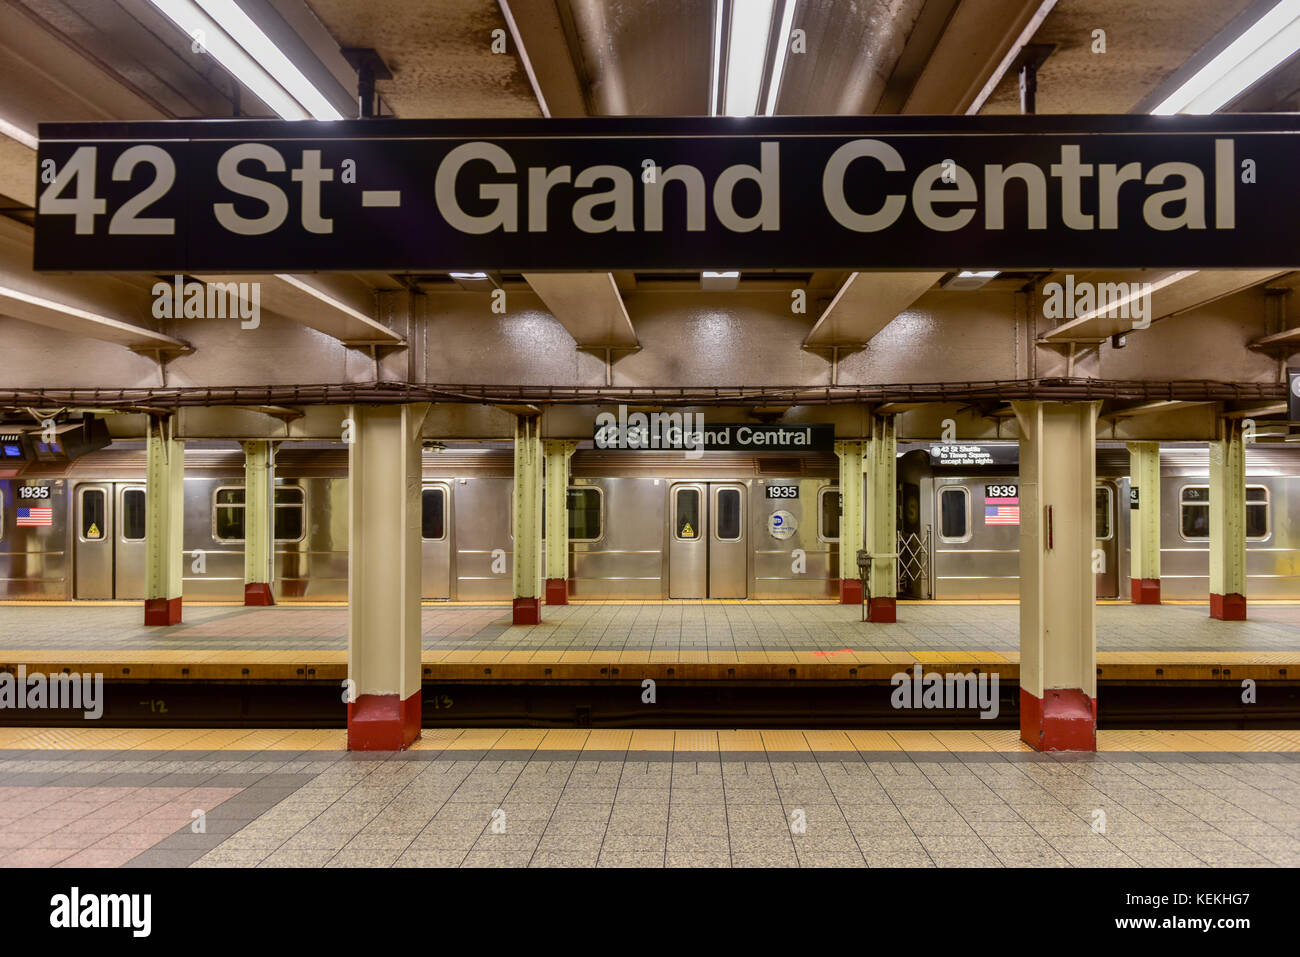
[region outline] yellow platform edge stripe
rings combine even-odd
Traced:
[[[565,648],[480,650],[475,648],[422,649],[422,664],[514,664],[535,663],[630,664],[727,664],[734,663],[863,665],[886,664],[939,666],[952,663],[1017,664],[1021,654],[1011,650],[849,650],[832,652],[761,650],[654,651],[646,650],[615,652]],[[0,648],[0,663],[79,662],[117,664],[220,664],[347,663],[347,649],[309,649],[242,650],[215,648],[200,651],[191,649]],[[1097,664],[1300,665],[1300,647],[1292,651],[1147,651],[1097,652]]]
[[[429,728],[415,744],[413,750],[484,751],[531,751],[542,757],[548,752],[605,751],[636,753],[815,753],[822,756],[866,752],[926,753],[1025,752],[1034,750],[1020,740],[1017,729],[969,730],[779,730],[475,729]],[[347,749],[345,729],[147,729],[79,728],[62,729],[0,727],[0,750],[170,751],[175,750],[247,751],[251,750],[338,751]],[[1099,752],[1300,752],[1300,730],[1221,731],[1217,730],[1102,730],[1097,732]]]

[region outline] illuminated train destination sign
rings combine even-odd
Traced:
[[[1241,114],[1206,117],[856,117],[411,121],[385,119],[335,122],[257,120],[41,124],[35,254],[36,269],[199,272],[844,268],[863,269],[1040,269],[1058,267],[1300,267],[1299,115]]]

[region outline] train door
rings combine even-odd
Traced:
[[[122,600],[145,598],[147,553],[146,542],[146,491],[143,486],[114,483],[114,501],[116,502],[114,548],[114,598]]]
[[[74,506],[74,537],[75,599],[112,599],[114,595],[112,507],[113,491],[112,483],[82,484],[76,487]]]
[[[739,483],[675,483],[670,490],[669,598],[747,598],[748,592],[747,487]]]
[[[422,598],[434,600],[450,598],[450,545],[449,520],[451,515],[449,486],[444,483],[425,484],[422,490],[422,520],[421,539],[422,561]]]
[[[144,598],[146,553],[145,537],[146,525],[145,490],[142,486],[125,483],[102,482],[81,484],[76,487],[74,503],[74,524],[75,598],[88,600],[139,599]]]
[[[1094,565],[1096,569],[1096,598],[1119,598],[1119,561],[1115,511],[1118,498],[1115,486],[1107,481],[1096,485],[1096,517]]]

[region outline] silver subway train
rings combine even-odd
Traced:
[[[782,456],[711,452],[694,461],[670,452],[620,452],[589,449],[575,453],[568,497],[571,595],[579,599],[828,598],[838,596],[839,503],[837,459],[828,453]],[[119,443],[64,464],[31,463],[15,477],[0,478],[0,600],[139,599],[145,596],[145,454],[138,444]],[[898,472],[899,597],[946,599],[1006,599],[1018,597],[1018,493],[1013,446],[1006,447],[1008,464],[971,467],[933,465],[927,446],[900,445]],[[502,444],[425,454],[422,521],[423,595],[428,600],[504,600],[512,597],[512,451]],[[347,600],[347,450],[301,443],[284,445],[276,455],[274,589],[277,602]],[[239,602],[243,595],[244,479],[242,451],[191,446],[185,453],[184,597]],[[1300,532],[1291,518],[1300,502],[1300,459],[1289,449],[1252,449],[1247,453],[1248,595],[1300,599]],[[1204,446],[1162,448],[1162,590],[1165,598],[1204,598],[1208,590],[1208,484]],[[1098,598],[1128,596],[1128,454],[1121,446],[1098,448],[1097,499]]]

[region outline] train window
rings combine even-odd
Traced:
[[[1269,510],[1268,489],[1263,486],[1246,486],[1246,536],[1248,540],[1262,540],[1267,538],[1269,534]]]
[[[676,490],[674,504],[674,519],[675,537],[679,540],[698,540],[701,534],[699,517],[700,509],[700,490],[695,488],[680,488]]]
[[[716,491],[715,508],[715,535],[719,541],[739,541],[741,537],[742,516],[741,493],[737,488],[721,488]]]
[[[122,541],[131,542],[144,540],[146,536],[146,493],[144,489],[134,488],[128,488],[122,492],[121,535]]]
[[[953,541],[965,541],[970,538],[969,491],[965,486],[950,486],[941,488],[939,493],[940,511],[940,536],[946,540]]]
[[[298,542],[304,537],[305,517],[305,489],[295,486],[276,486],[274,492],[274,537],[276,542]]]
[[[440,541],[446,538],[445,525],[446,510],[445,505],[446,490],[440,486],[430,486],[424,488],[422,492],[422,539],[429,541]]]
[[[1112,536],[1112,489],[1108,486],[1096,486],[1096,521],[1095,538],[1100,541],[1109,540]]]
[[[105,539],[106,519],[106,494],[103,488],[84,488],[80,494],[80,535],[83,540],[90,541]]]
[[[219,541],[224,543],[241,542],[245,539],[244,509],[244,487],[221,487],[214,491],[214,537]]]
[[[1183,486],[1180,498],[1180,520],[1182,537],[1186,540],[1208,540],[1210,532],[1209,486]],[[1269,509],[1268,490],[1264,485],[1246,486],[1246,539],[1256,541],[1267,539],[1269,533]]]
[[[820,520],[819,539],[825,542],[838,542],[840,537],[840,494],[837,486],[831,486],[822,489],[819,494]]]
[[[598,487],[587,486],[583,487],[569,487],[567,495],[568,523],[569,541],[592,542],[599,540],[603,533],[602,498],[601,491]]]
[[[1183,486],[1180,495],[1180,531],[1184,540],[1209,539],[1209,486]]]

